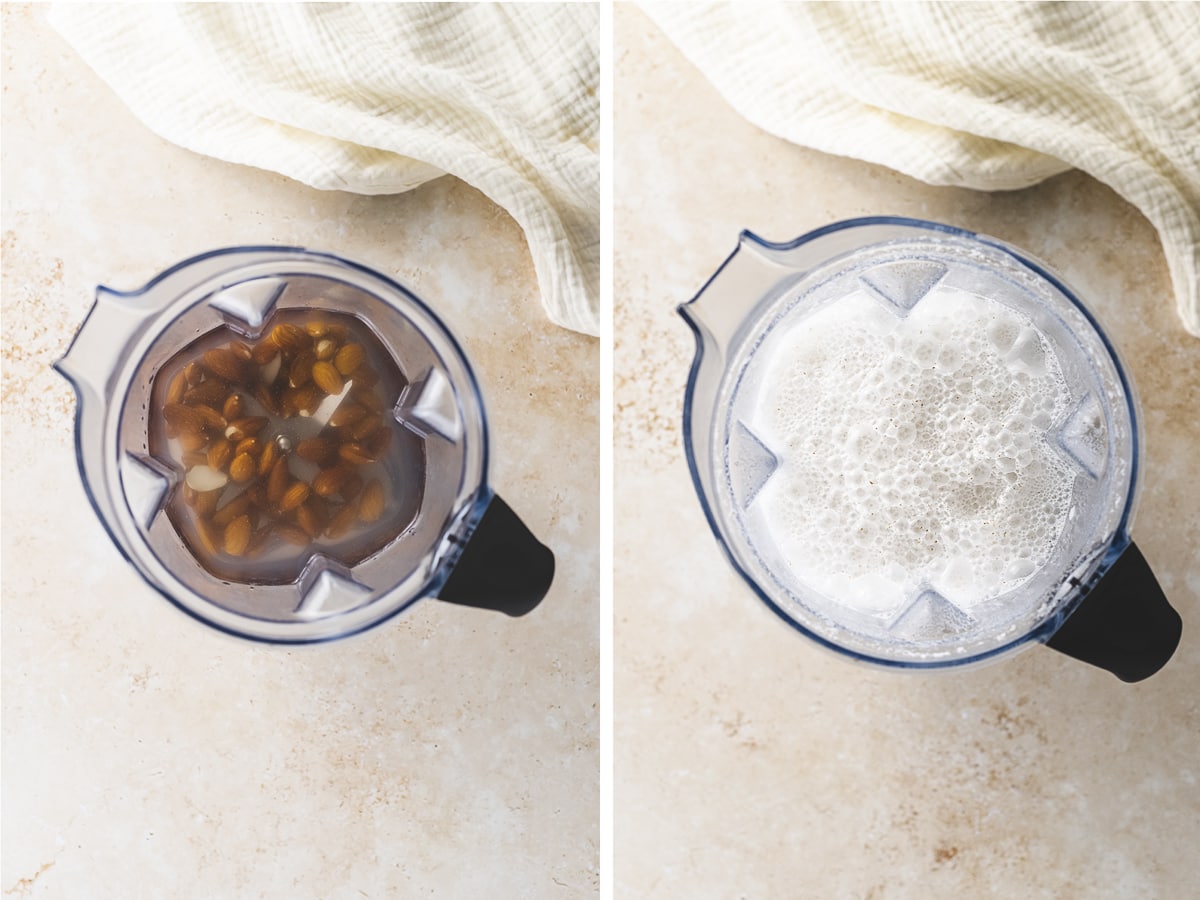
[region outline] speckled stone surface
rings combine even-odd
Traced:
[[[615,9],[615,593],[615,895],[642,898],[804,897],[873,900],[982,897],[1063,898],[1183,898],[1196,893],[1200,809],[1200,342],[1186,334],[1174,314],[1165,264],[1153,230],[1134,208],[1084,174],[1069,173],[1022,192],[993,194],[926,186],[895,172],[789,145],[742,121],[636,7]],[[741,228],[781,241],[841,218],[890,213],[938,220],[1003,238],[1050,262],[1091,302],[1119,346],[1141,393],[1146,437],[1145,480],[1133,534],[1186,623],[1182,644],[1167,669],[1135,686],[1040,647],[974,672],[909,677],[857,666],[807,643],[758,602],[728,567],[709,531],[690,482],[680,438],[680,409],[694,342],[673,307],[691,298],[734,247]]]
[[[314,191],[277,175],[203,158],[169,144],[145,130],[44,22],[46,9],[4,5],[3,135],[3,891],[6,896],[60,898],[216,898],[573,897],[594,895],[598,884],[598,343],[545,321],[526,244],[513,221],[478,192],[447,177],[402,196],[368,197]],[[556,582],[542,606],[522,620],[430,601],[364,635],[332,645],[287,649],[241,642],[204,628],[166,603],[121,559],[88,505],[74,465],[72,390],[50,369],[86,313],[96,283],[132,289],[180,259],[210,248],[263,241],[329,250],[375,267],[416,290],[458,335],[483,384],[492,424],[492,483],[559,558]]]

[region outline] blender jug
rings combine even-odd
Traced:
[[[862,661],[899,668],[947,668],[998,658],[1039,642],[1134,682],[1164,666],[1178,643],[1182,626],[1129,535],[1141,461],[1138,409],[1132,386],[1103,330],[1075,295],[1043,265],[991,238],[908,218],[870,218],[837,223],[781,245],[748,234],[694,299],[678,309],[697,339],[684,405],[684,441],[691,474],[709,524],[734,568],[761,599],[790,625],[822,645]]]
[[[150,585],[198,620],[239,637],[298,644],[342,637],[374,626],[426,597],[523,616],[542,600],[553,578],[554,558],[487,484],[489,446],[486,414],[476,377],[456,340],[429,308],[402,286],[365,267],[325,253],[282,247],[241,247],[214,251],[180,263],[131,293],[99,287],[95,304],[57,368],[77,392],[76,446],[87,495],[117,547]]]

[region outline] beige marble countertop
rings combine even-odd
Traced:
[[[615,12],[615,598],[615,888],[618,897],[665,898],[799,897],[880,900],[981,897],[1176,898],[1195,895],[1200,834],[1200,416],[1200,341],[1186,334],[1175,314],[1164,260],[1150,224],[1109,189],[1076,172],[1020,192],[991,194],[927,186],[889,170],[789,145],[742,121],[637,8],[618,3]],[[1092,302],[1123,354],[1143,400],[1147,464],[1134,535],[1186,624],[1182,643],[1167,669],[1135,686],[1040,647],[974,672],[909,676],[855,666],[806,642],[757,601],[729,568],[710,533],[691,485],[681,445],[680,408],[694,342],[674,306],[690,299],[733,248],[742,227],[773,240],[787,240],[828,222],[869,214],[898,214],[937,220],[1000,237],[1048,260]]]
[[[402,196],[370,197],[314,191],[280,176],[197,156],[148,133],[45,22],[46,9],[5,4],[3,12],[3,877],[4,896],[70,898],[578,897],[594,895],[598,882],[598,342],[547,323],[521,231],[507,215],[472,188],[447,176]],[[457,333],[483,384],[492,424],[492,483],[558,556],[557,580],[543,605],[522,620],[430,601],[360,637],[324,646],[286,649],[238,641],[199,626],[146,587],[113,547],[85,499],[73,458],[73,393],[50,368],[85,315],[96,283],[132,289],[173,263],[206,249],[242,243],[280,243],[329,250],[375,267],[415,289]]]

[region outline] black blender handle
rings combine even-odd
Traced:
[[[482,517],[467,542],[453,570],[438,595],[439,600],[455,604],[498,611],[514,617],[525,615],[537,606],[549,590],[555,570],[555,558],[549,548],[539,542],[511,508],[498,496],[493,496]]]
[[[1182,619],[1170,605],[1145,559],[1135,544],[1131,542],[1071,615],[1046,643],[1050,648],[1084,662],[1110,671],[1124,682],[1135,682],[1148,678],[1164,666],[1177,648],[1182,632]]]

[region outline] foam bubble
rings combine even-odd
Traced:
[[[778,546],[799,580],[844,604],[867,613],[884,613],[928,585],[965,610],[1021,585],[1046,563],[1067,521],[1074,476],[1043,438],[1048,427],[1064,415],[1070,396],[1058,361],[1049,343],[1025,317],[1007,307],[953,288],[936,288],[902,320],[863,292],[854,294],[803,318],[772,341],[752,425],[780,457],[780,466],[757,500]]]

